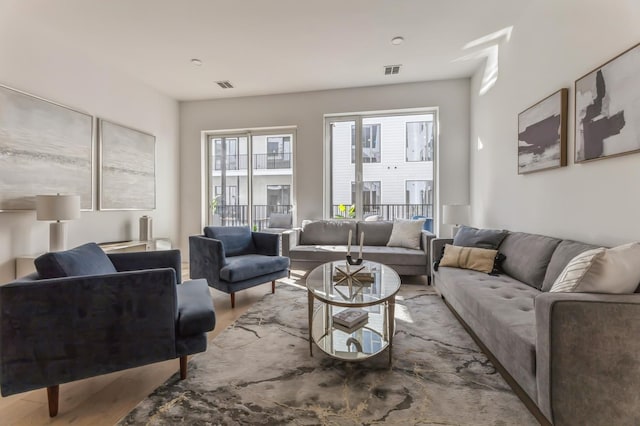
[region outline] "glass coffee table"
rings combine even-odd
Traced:
[[[343,270],[347,267],[345,261],[336,261],[323,264],[312,270],[308,276],[306,282],[308,297],[308,316],[310,353],[313,357],[313,343],[330,356],[341,360],[356,361],[364,360],[380,353],[388,348],[390,366],[392,361],[392,347],[395,328],[394,312],[396,295],[400,287],[400,278],[394,270],[387,266],[376,262],[364,261],[361,266],[372,272],[370,282],[344,279],[340,273],[336,273],[336,266]],[[366,324],[349,329],[334,323],[333,316],[342,310],[354,308],[367,312]],[[319,306],[315,307],[315,300],[320,301]],[[352,271],[360,266],[351,266]]]

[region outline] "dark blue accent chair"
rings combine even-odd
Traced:
[[[275,283],[277,279],[287,277],[289,273],[290,261],[288,257],[279,256],[280,242],[279,235],[262,232],[252,232],[248,226],[227,227],[219,226],[204,227],[204,235],[189,236],[190,278],[205,278],[210,286],[231,295],[231,308],[235,307],[235,292],[271,281],[273,294],[275,291]]]
[[[35,260],[37,272],[0,287],[0,388],[4,396],[46,387],[49,398],[49,413],[52,418],[58,413],[59,384],[179,357],[181,378],[186,378],[188,355],[205,351],[207,344],[206,333],[215,327],[215,313],[206,280],[194,280],[181,283],[181,258],[179,250],[111,254],[107,255],[93,242],[70,250],[45,254]]]

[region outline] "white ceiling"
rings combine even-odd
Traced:
[[[117,69],[178,100],[208,99],[414,82],[470,76],[481,63],[481,59],[456,60],[482,49],[482,45],[464,49],[468,43],[512,25],[526,6],[526,0],[203,0],[0,0],[1,14],[13,24],[42,29],[47,34],[105,67]],[[402,64],[400,75],[384,76],[383,65]],[[224,90],[214,83],[220,80],[229,80],[236,88]],[[394,46],[389,42],[394,35],[406,38],[402,45]],[[200,58],[204,63],[199,67],[190,64],[191,58]]]

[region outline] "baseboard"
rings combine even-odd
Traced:
[[[442,298],[446,305],[468,333],[495,367],[500,374],[509,385],[517,396],[519,397],[526,407],[542,426],[552,426],[552,425],[540,410],[537,405],[519,385],[515,379],[511,376],[498,360],[474,332],[459,315],[451,305],[446,301],[445,297],[441,295]]]

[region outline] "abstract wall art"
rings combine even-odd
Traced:
[[[100,166],[100,210],[155,210],[155,136],[99,118]]]
[[[640,151],[640,43],[575,81],[575,162],[579,163],[609,157],[623,155]]]
[[[518,174],[524,174],[554,168],[566,166],[567,162],[567,123],[568,89],[563,88],[532,106],[518,115]]]

